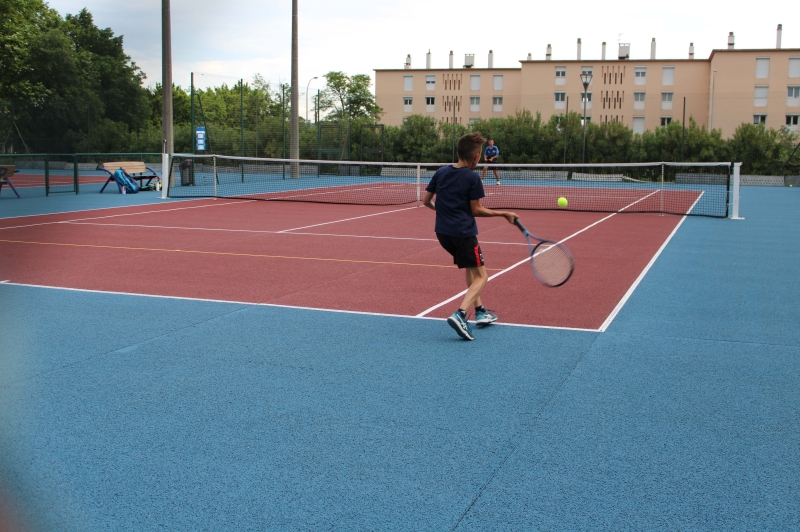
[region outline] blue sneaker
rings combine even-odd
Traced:
[[[447,319],[448,324],[456,331],[459,336],[466,340],[474,340],[472,329],[467,320],[461,315],[460,311],[457,311]]]
[[[490,309],[479,310],[481,311],[476,310],[475,323],[479,325],[487,325],[494,322],[498,319],[497,315],[493,314]]]

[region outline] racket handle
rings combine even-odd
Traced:
[[[514,223],[523,233],[527,233],[528,232],[524,225],[523,225],[519,219],[520,218],[516,218],[514,219]]]

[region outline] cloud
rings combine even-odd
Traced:
[[[307,80],[333,70],[371,74],[373,69],[401,68],[407,53],[411,53],[415,68],[424,65],[425,53],[431,49],[434,67],[447,67],[449,50],[453,50],[459,65],[465,53],[475,53],[477,66],[485,66],[489,49],[495,52],[495,67],[514,67],[530,52],[536,60],[544,57],[547,44],[553,45],[554,59],[574,59],[577,39],[582,38],[583,59],[599,59],[603,40],[608,43],[608,57],[614,57],[618,40],[631,43],[632,58],[649,58],[651,37],[657,38],[657,57],[686,58],[690,41],[695,43],[696,57],[707,58],[713,48],[725,48],[729,31],[735,31],[737,49],[774,47],[776,23],[784,22],[783,47],[800,47],[800,29],[776,15],[794,12],[796,6],[788,0],[759,2],[757,10],[752,4],[728,4],[721,10],[719,2],[676,0],[669,3],[611,4],[585,0],[552,3],[503,0],[492,2],[469,0],[457,4],[416,0],[399,2],[299,0],[300,80],[304,92]],[[188,87],[190,72],[206,72],[250,79],[256,72],[273,82],[290,79],[291,2],[243,0],[235,2],[172,0],[173,78],[176,83]],[[98,0],[87,8],[95,15],[95,23],[123,35],[127,52],[147,75],[147,83],[153,84],[161,79],[161,2],[154,0],[131,2],[120,0]],[[77,0],[54,0],[49,4],[63,14],[76,12],[85,5]],[[318,79],[311,87],[322,85]]]

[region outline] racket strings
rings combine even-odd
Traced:
[[[535,248],[531,258],[531,265],[534,273],[541,282],[549,286],[558,286],[566,282],[571,275],[574,267],[574,263],[573,259],[569,253],[564,247],[553,243],[544,242]]]

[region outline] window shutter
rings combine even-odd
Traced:
[[[493,78],[493,90],[494,90],[498,91],[503,90],[503,75],[494,75]]]
[[[412,91],[413,89],[413,76],[409,75],[405,75],[407,76],[404,76],[404,91]]]
[[[788,76],[791,78],[800,78],[800,58],[789,58],[789,72]]]
[[[770,58],[756,58],[756,78],[764,79],[769,77]]]
[[[662,85],[674,85],[675,71],[674,67],[662,67]]]
[[[480,75],[471,75],[470,78],[470,90],[475,91],[479,91],[480,89]]]

